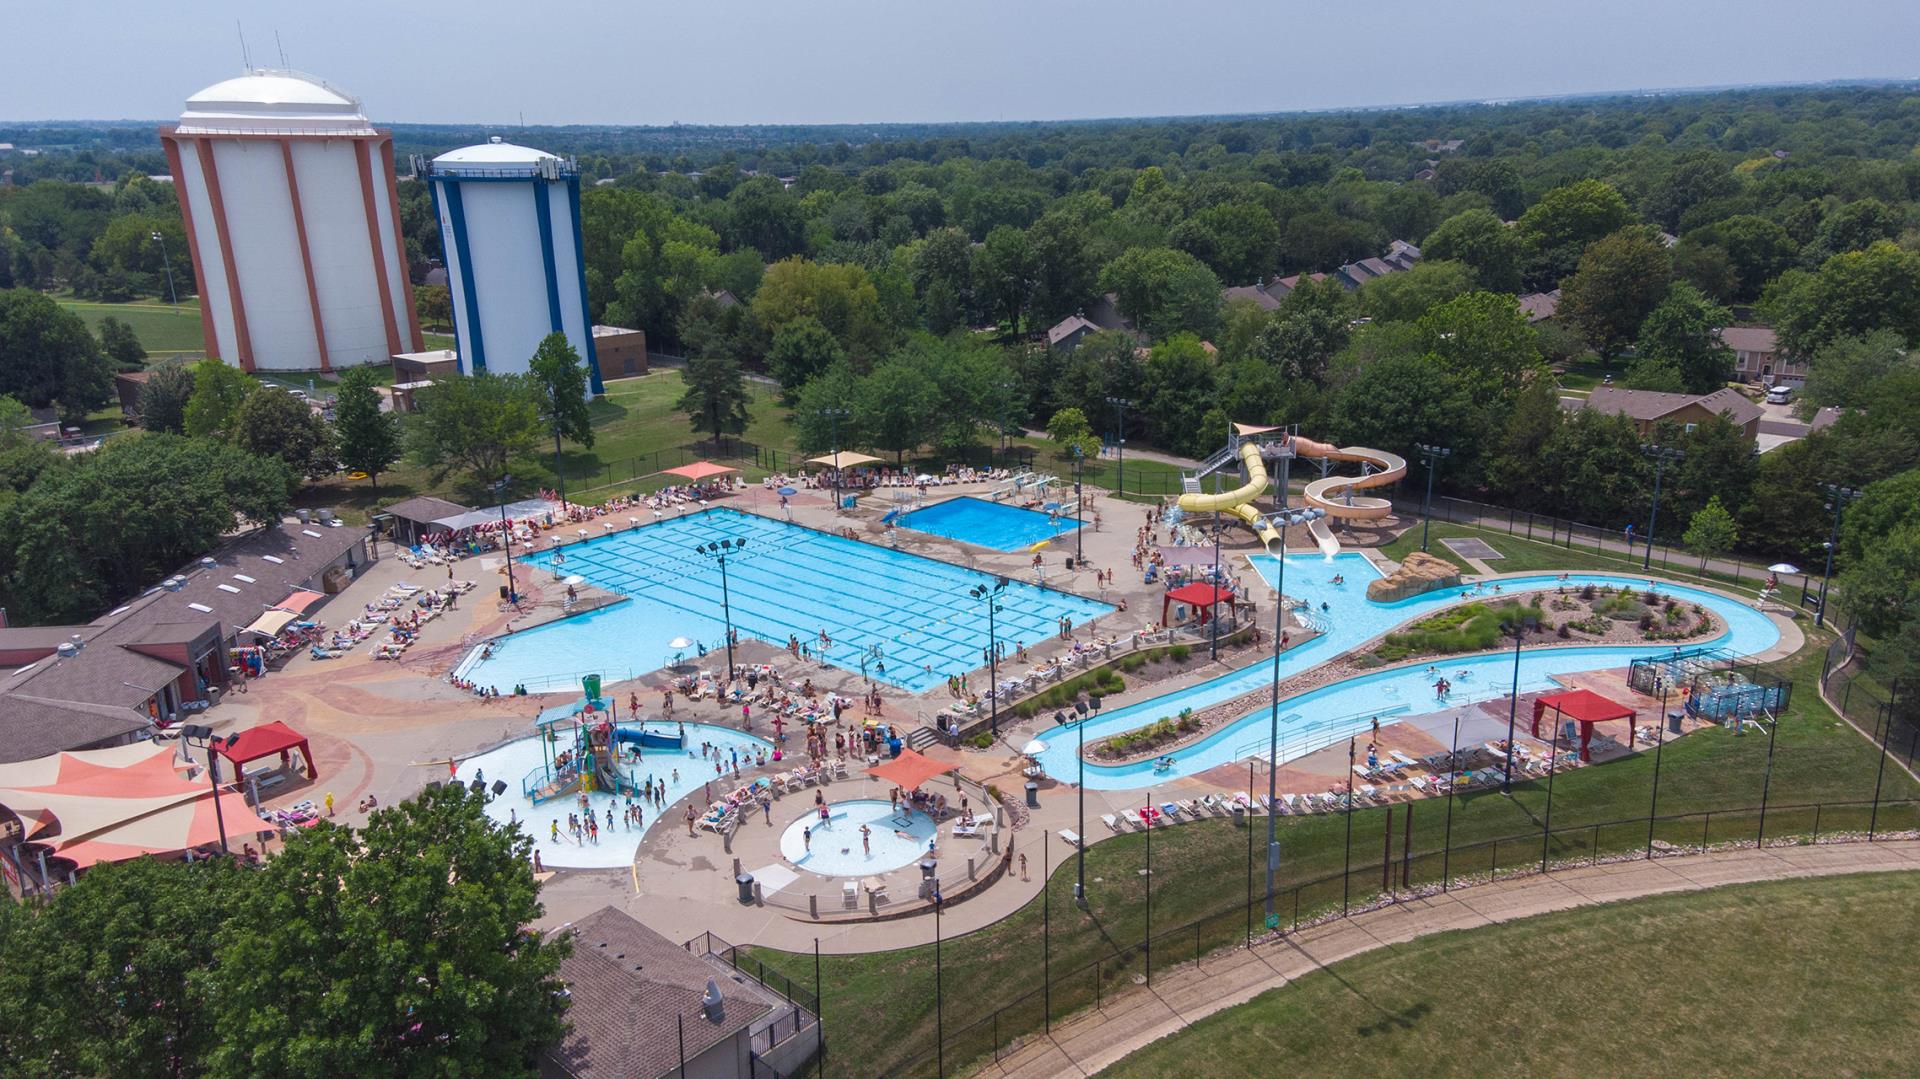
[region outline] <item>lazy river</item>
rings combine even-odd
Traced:
[[[1280,701],[1280,763],[1369,730],[1372,720],[1424,714],[1512,693],[1515,663],[1509,651],[1443,657],[1375,671],[1314,689]],[[1366,584],[1382,575],[1362,553],[1346,552],[1331,558],[1295,554],[1285,559],[1285,595],[1324,611],[1327,631],[1282,653],[1278,671],[1282,680],[1354,649],[1400,625],[1424,617],[1472,595],[1469,588],[1448,588],[1389,604],[1366,599]],[[1586,585],[1647,589],[1710,610],[1726,627],[1717,638],[1689,643],[1688,648],[1712,647],[1737,655],[1755,654],[1778,643],[1780,631],[1766,615],[1739,601],[1704,590],[1618,574],[1541,574],[1498,579],[1502,594],[1473,596],[1487,600]],[[1158,770],[1152,758],[1120,765],[1085,765],[1088,789],[1138,789],[1267,753],[1270,708],[1264,705],[1196,742],[1171,752],[1172,767]],[[1189,708],[1198,711],[1270,685],[1274,666],[1269,660],[1083,721],[1085,741],[1116,735]],[[1669,644],[1537,648],[1521,652],[1518,681],[1521,693],[1550,688],[1556,675],[1622,666],[1634,659],[1672,651]],[[1078,777],[1077,748],[1081,735],[1071,723],[1040,732],[1049,747],[1037,758],[1049,774],[1070,782]],[[1248,560],[1271,588],[1280,564],[1272,555],[1254,555]],[[1438,697],[1430,664],[1453,685],[1449,697]]]

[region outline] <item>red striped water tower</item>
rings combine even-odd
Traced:
[[[179,124],[160,129],[175,181],[202,300],[202,325],[207,354],[248,371],[321,371],[389,361],[392,354],[422,350],[400,230],[391,135],[372,125],[353,96],[309,74],[254,68],[242,76],[217,83],[189,97]]]

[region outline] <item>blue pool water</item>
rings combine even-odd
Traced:
[[[463,663],[460,675],[483,685],[506,687],[521,683],[536,691],[573,681],[590,670],[613,682],[655,669],[675,658],[667,643],[680,635],[724,653],[721,570],[694,547],[719,539],[745,538],[748,544],[728,557],[726,588],[736,632],[785,647],[790,634],[816,648],[822,628],[833,641],[827,659],[846,670],[864,669],[875,679],[918,692],[982,665],[989,629],[981,601],[965,594],[971,587],[994,580],[988,574],[746,513],[713,509],[527,557],[528,573],[558,572],[579,575],[594,586],[629,597],[624,603],[498,639],[490,658]],[[997,634],[1003,642],[1039,642],[1053,636],[1063,615],[1077,626],[1114,610],[1107,604],[1015,581],[1002,592]]]
[[[903,527],[1001,551],[1022,550],[1040,541],[1070,534],[1081,522],[1063,511],[1055,518],[1044,512],[962,496],[909,512],[896,520]]]
[[[1511,651],[1431,661],[1454,688],[1448,699],[1438,698],[1425,662],[1380,671],[1325,686],[1281,702],[1280,759],[1291,759],[1369,728],[1371,718],[1426,713],[1511,692],[1514,669]],[[1385,605],[1365,599],[1366,584],[1380,575],[1362,554],[1348,552],[1330,559],[1296,554],[1286,560],[1285,592],[1289,597],[1327,606],[1328,632],[1281,655],[1282,679],[1356,648],[1396,626],[1463,599],[1466,589],[1447,589]],[[1116,766],[1088,765],[1084,771],[1089,789],[1138,789],[1266,752],[1270,708],[1262,707],[1175,753],[1173,767],[1160,770],[1152,759]],[[1189,707],[1197,711],[1269,685],[1274,670],[1268,662],[1085,721],[1084,737],[1089,742],[1129,730]],[[1634,658],[1668,652],[1670,647],[1640,645],[1554,648],[1523,652],[1518,671],[1521,693],[1550,687],[1554,675],[1625,665]],[[1712,646],[1741,656],[1764,650],[1778,641],[1778,627],[1752,607],[1705,591],[1661,583],[1656,591],[1710,609],[1727,627],[1720,637],[1688,647]],[[1078,733],[1071,724],[1042,735],[1049,748],[1038,758],[1051,774],[1072,782],[1078,775]],[[1562,583],[1555,574],[1502,579],[1502,595],[1554,589]],[[1564,583],[1647,587],[1647,578],[1575,573]],[[1265,581],[1272,584],[1279,563],[1270,555],[1249,559]]]
[[[781,854],[795,866],[827,876],[851,877],[882,873],[910,864],[925,856],[938,825],[926,814],[910,809],[898,812],[888,800],[862,799],[829,803],[828,820],[823,826],[816,813],[807,814],[788,826],[781,836]],[[867,826],[871,852],[864,849],[860,829]],[[806,834],[810,830],[810,848]]]
[[[521,778],[543,764],[543,750],[537,737],[527,737],[458,763],[457,779],[463,784],[482,777],[488,784],[503,779],[510,791],[487,802],[486,813],[501,824],[515,819],[532,839],[546,866],[574,868],[607,868],[631,866],[640,840],[659,822],[652,806],[646,807],[642,829],[630,829],[622,822],[626,799],[597,791],[588,796],[601,825],[598,843],[577,843],[567,830],[568,813],[579,813],[577,795],[554,799],[536,806],[519,793]],[[702,757],[702,744],[715,745],[724,759],[736,752],[749,757],[757,747],[772,751],[770,742],[732,729],[688,722],[684,727],[690,749],[681,752],[647,751],[639,763],[629,768],[639,778],[665,783],[668,807],[690,793],[698,793],[710,782],[716,799],[744,784],[744,780],[719,775],[712,758]],[[681,727],[670,722],[649,722],[644,729],[672,737]],[[685,828],[683,816],[670,821],[670,826]],[[560,839],[552,839],[552,823],[559,823]],[[611,807],[615,821],[609,829],[606,814]],[[569,742],[563,735],[562,748]]]

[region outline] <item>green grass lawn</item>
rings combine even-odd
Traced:
[[[1181,469],[1171,464],[1129,456],[1124,463],[1126,492],[1157,497],[1162,494],[1177,494],[1181,492]],[[1021,437],[1012,440],[1018,445],[1033,451],[1033,463],[1036,470],[1052,473],[1071,483],[1074,473],[1074,462],[1072,456],[1059,453],[1055,444],[1044,438]],[[1121,463],[1113,458],[1089,458],[1081,462],[1082,483],[1111,490],[1120,480]]]
[[[1449,538],[1469,538],[1483,540],[1504,556],[1486,563],[1495,572],[1640,572],[1641,556],[1628,557],[1620,552],[1598,551],[1576,539],[1573,549],[1547,540],[1545,531],[1537,532],[1539,540],[1466,525],[1436,521],[1432,523],[1428,553],[1452,563],[1468,573],[1478,572],[1440,541]],[[1653,570],[1657,575],[1753,592],[1763,580],[1757,573],[1744,574],[1738,578],[1715,571],[1700,572],[1698,560],[1684,555],[1663,564],[1656,552]],[[1392,542],[1377,549],[1389,559],[1400,560],[1420,547],[1423,527],[1417,523]]]
[[[996,1034],[988,1018],[996,1007],[1014,1005],[997,1019],[1000,1043],[1041,1026],[1040,957],[1049,952],[1055,977],[1051,1004],[1056,1018],[1093,1003],[1096,990],[1129,984],[1143,970],[1145,836],[1131,833],[1092,845],[1086,855],[1090,910],[1082,914],[1073,905],[1074,862],[1065,864],[1050,881],[1051,931],[1043,940],[1043,903],[1037,898],[1004,920],[943,947],[948,1067],[991,1052]],[[1543,780],[1515,784],[1511,798],[1490,791],[1453,799],[1450,855],[1441,856],[1448,832],[1446,801],[1414,804],[1409,878],[1416,884],[1539,862],[1544,852],[1557,859],[1644,848],[1655,761],[1651,753],[1563,773],[1553,783],[1551,844],[1543,840],[1548,784]],[[1181,931],[1154,944],[1155,968],[1240,941],[1246,929],[1245,898],[1255,885],[1250,831],[1216,819],[1157,831],[1153,836],[1153,932]],[[822,963],[829,1045],[847,1074],[891,1073],[932,1050],[932,947],[828,958]],[[1826,637],[1820,635],[1789,664],[1796,690],[1773,747],[1768,835],[1811,831],[1815,813],[1785,805],[1871,799],[1878,761],[1874,748],[1821,704],[1815,687]],[[1767,773],[1768,739],[1712,728],[1672,742],[1662,751],[1660,815],[1715,813],[1659,822],[1657,838],[1678,844],[1753,838],[1758,814],[1731,810],[1758,805]],[[1280,819],[1282,920],[1341,907],[1348,820],[1338,814]],[[1388,812],[1377,807],[1352,814],[1352,897],[1362,900],[1380,885]],[[743,948],[743,953],[810,985],[812,955]],[[1822,809],[1818,828],[1866,830],[1867,809]],[[1912,827],[1917,818],[1912,804],[1881,807],[1880,828]],[[1910,799],[1917,791],[1898,770],[1887,770],[1884,797]],[[1409,827],[1406,807],[1394,807],[1391,852],[1397,861]],[[1043,838],[1024,831],[1018,841],[1028,850]]]
[[[1771,882],[1641,899],[1427,937],[1353,957],[1214,1016],[1131,1055],[1100,1075],[1126,1079],[1186,1074],[1216,1077],[1295,1075],[1889,1075],[1911,1073],[1910,1040],[1920,1029],[1920,1012],[1906,1005],[1908,972],[1920,959],[1920,937],[1911,918],[1916,875],[1901,873]]]
[[[109,316],[120,319],[131,327],[143,346],[154,359],[185,352],[200,354],[205,348],[197,296],[184,301],[177,307],[150,300],[127,303],[101,303],[63,299],[58,303],[80,316],[96,332],[100,321]]]

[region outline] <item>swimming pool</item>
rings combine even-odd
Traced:
[[[709,510],[524,558],[525,572],[577,574],[594,586],[629,597],[624,602],[495,640],[490,658],[469,657],[455,673],[480,684],[504,687],[523,684],[536,691],[598,671],[608,682],[633,677],[674,660],[671,639],[685,637],[724,652],[721,570],[693,548],[718,539],[746,539],[746,546],[728,556],[726,590],[736,632],[783,647],[792,635],[816,649],[823,629],[832,641],[826,657],[836,665],[917,692],[983,665],[989,627],[981,601],[966,594],[969,588],[994,580],[990,574],[725,508]],[[1055,635],[1062,616],[1079,625],[1114,610],[1109,604],[1015,581],[1002,592],[997,631],[1002,642],[1039,642]]]
[[[898,526],[1001,551],[1022,550],[1040,541],[1071,534],[1081,523],[1065,511],[1054,514],[989,501],[963,495],[912,511],[896,519]]]
[[[1292,759],[1370,728],[1372,718],[1425,713],[1511,693],[1514,669],[1511,651],[1421,661],[1344,680],[1281,701],[1279,759]],[[1331,558],[1292,554],[1286,561],[1285,594],[1318,607],[1325,601],[1328,631],[1280,655],[1282,679],[1356,648],[1396,626],[1469,596],[1467,588],[1451,588],[1383,605],[1364,598],[1367,583],[1381,575],[1363,555],[1350,551]],[[1158,769],[1152,759],[1120,765],[1086,765],[1086,785],[1094,789],[1137,789],[1267,753],[1271,709],[1265,705],[1174,752],[1172,768]],[[1273,675],[1272,663],[1259,663],[1212,680],[1084,721],[1086,742],[1131,730],[1189,707],[1197,711],[1267,686]],[[1746,604],[1702,590],[1660,583],[1656,591],[1710,609],[1727,627],[1718,638],[1686,647],[1716,647],[1741,656],[1761,651],[1779,641],[1779,630],[1767,617]],[[1672,646],[1628,645],[1536,649],[1522,653],[1518,678],[1522,693],[1550,687],[1554,675],[1626,665],[1634,658],[1667,652]],[[1571,574],[1564,583],[1554,574],[1501,579],[1502,595],[1592,584],[1647,588],[1648,578],[1598,574]],[[1078,777],[1077,734],[1070,724],[1043,735],[1049,747],[1038,759],[1050,774],[1070,782]],[[1271,585],[1278,564],[1271,555],[1252,556],[1255,570]],[[1429,664],[1454,685],[1445,699],[1437,696]]]
[[[487,816],[501,823],[517,820],[534,842],[545,866],[573,868],[623,868],[631,865],[641,840],[660,820],[651,804],[645,808],[642,827],[634,830],[624,824],[625,799],[599,790],[588,796],[601,825],[598,842],[576,842],[568,831],[568,813],[579,813],[578,795],[557,798],[536,806],[518,792],[521,778],[545,762],[538,736],[528,736],[459,763],[456,779],[466,784],[476,778],[506,781],[510,790],[487,801]],[[644,729],[672,737],[684,727],[689,748],[685,751],[648,751],[631,770],[636,777],[665,784],[667,806],[711,783],[717,798],[745,783],[729,774],[722,778],[712,758],[701,755],[703,745],[715,747],[724,761],[737,751],[744,761],[757,749],[773,750],[771,742],[727,728],[697,723],[648,722]],[[559,840],[552,838],[554,824],[558,824]],[[683,818],[670,823],[684,828]],[[613,822],[608,824],[607,811],[613,811]]]
[[[850,877],[882,873],[916,862],[926,855],[938,826],[928,815],[910,808],[897,811],[891,802],[874,798],[828,803],[828,819],[823,825],[816,812],[810,812],[786,827],[780,841],[781,854],[795,866],[826,876]],[[870,850],[863,846],[862,827],[869,829],[865,838]]]

